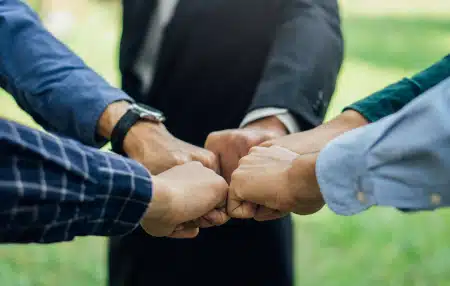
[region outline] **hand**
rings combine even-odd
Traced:
[[[362,115],[357,112],[352,110],[349,110],[342,113],[332,120],[308,131],[296,133],[291,135],[286,136],[267,141],[261,144],[262,147],[279,146],[290,150],[298,154],[302,154],[321,150],[324,147],[333,139],[349,130],[368,124],[367,120]]]
[[[167,130],[162,124],[156,124],[144,122],[140,122],[131,128],[124,140],[124,149],[130,158],[137,160],[150,170],[151,174],[158,174],[167,170],[175,166],[184,164],[188,162],[195,161],[201,162],[206,167],[218,173],[218,164],[214,153],[202,148],[190,144],[176,138],[171,134]]]
[[[176,238],[191,238],[196,236],[199,232],[199,227],[209,227],[223,224],[227,222],[229,218],[226,212],[225,208],[228,186],[222,177],[218,175],[211,170],[204,167],[198,162],[192,162],[171,169],[156,176],[153,176],[153,191],[152,200],[146,213],[141,221],[141,225],[145,231],[151,235],[160,237],[165,236]]]
[[[209,135],[205,143],[205,148],[213,152],[218,157],[220,172],[227,182],[230,182],[231,175],[238,165],[240,158],[248,154],[251,147],[256,146],[267,140],[279,137],[288,133],[287,132],[283,124],[274,116],[272,116],[253,122],[242,129],[234,129],[214,132]]]
[[[163,124],[159,124],[142,121],[134,125],[127,134],[124,140],[124,150],[129,157],[143,164],[151,173],[155,175],[165,171],[175,166],[183,164],[192,161],[200,161],[204,166],[218,172],[218,164],[215,156],[212,152],[190,144],[176,138],[167,130]],[[98,133],[104,137],[109,138],[113,128],[126,111],[129,105],[127,102],[118,102],[110,105],[103,114],[99,121]]]
[[[252,148],[249,154],[241,159],[238,167],[233,174],[229,190],[227,208],[229,216],[237,218],[254,218],[261,221],[279,218],[291,212],[299,214],[309,214],[317,212],[323,207],[324,203],[315,175],[315,164],[318,153],[299,155],[282,147],[274,146],[269,148],[257,147]]]

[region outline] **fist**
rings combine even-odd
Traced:
[[[233,174],[229,190],[227,207],[229,215],[236,218],[254,218],[258,220],[269,220],[279,218],[291,212],[299,214],[309,214],[320,210],[324,204],[315,175],[315,167],[316,153],[302,156],[282,147],[275,146],[270,148],[258,147],[252,148],[249,154],[240,160],[239,166]]]
[[[146,232],[154,236],[165,236],[179,238],[189,238],[197,236],[200,227],[208,227],[225,224],[229,218],[226,212],[225,208],[228,186],[224,179],[211,170],[204,167],[200,162],[192,162],[175,167],[158,175],[153,177],[153,193],[152,200],[146,213],[141,221],[141,225]]]
[[[216,157],[212,152],[185,142],[175,137],[161,124],[157,124],[146,122],[140,122],[131,128],[124,141],[124,149],[129,157],[143,164],[152,174],[156,175],[169,169],[175,166],[184,164],[188,162],[195,161],[201,162],[205,166],[217,172],[218,168]]]
[[[205,143],[205,148],[213,152],[217,157],[220,172],[227,182],[230,182],[231,175],[238,165],[239,160],[248,153],[251,148],[260,144],[268,140],[276,138],[287,133],[283,124],[275,117],[268,117],[252,123],[243,129],[234,129],[214,132],[209,135]]]

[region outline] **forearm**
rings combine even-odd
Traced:
[[[358,213],[374,205],[387,206],[414,211],[429,210],[450,205],[450,182],[448,178],[450,171],[450,155],[448,151],[448,143],[450,139],[449,117],[450,105],[448,99],[450,95],[450,79],[447,79],[414,100],[400,111],[377,122],[349,132],[330,142],[320,154],[316,166],[316,173],[322,193],[329,207],[338,214],[347,215]]]
[[[373,122],[398,111],[414,99],[450,76],[450,55],[448,55],[440,61],[423,71],[417,74],[410,79],[406,78],[379,91],[345,108],[344,110],[352,109],[362,114],[368,121]]]
[[[90,148],[68,139],[62,139],[4,120],[0,120],[0,192],[1,196],[0,211],[0,242],[25,243],[31,242],[46,243],[71,240],[75,237],[88,235],[105,236],[123,235],[137,227],[148,206],[152,192],[152,184],[148,171],[136,162],[110,153],[106,153]]]
[[[0,48],[0,86],[12,94],[22,108],[32,115],[34,119],[46,129],[80,140],[84,143],[99,146],[105,143],[104,139],[97,135],[96,129],[99,118],[109,104],[121,100],[132,101],[129,97],[121,91],[111,86],[101,77],[86,66],[82,60],[56,39],[43,27],[38,18],[31,9],[22,2],[17,0],[0,0],[0,38],[4,39]]]
[[[329,1],[323,6],[315,1],[293,0],[286,4],[284,16],[280,24],[272,50],[267,62],[265,70],[249,111],[260,108],[269,107],[285,108],[298,119],[302,129],[307,129],[321,122],[334,89],[335,81],[341,64],[343,44],[339,24],[339,17],[336,1]]]

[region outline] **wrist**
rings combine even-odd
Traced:
[[[294,191],[297,202],[309,202],[313,205],[322,206],[324,201],[319,185],[316,174],[316,164],[319,152],[312,152],[306,154],[300,155],[293,161],[291,166],[288,170],[288,176],[291,187]]]
[[[287,129],[283,123],[276,117],[278,116],[268,116],[254,121],[247,124],[244,128],[262,129],[271,131],[275,133],[279,136],[283,136],[288,134],[289,133]]]
[[[337,116],[333,119],[315,128],[314,130],[319,132],[324,135],[322,143],[326,144],[330,141],[346,132],[363,126],[368,124],[368,122],[362,115],[355,111],[351,110],[347,110]]]
[[[347,110],[343,112],[330,122],[338,123],[348,130],[354,129],[365,125],[370,124],[369,123],[366,118],[359,113],[359,112],[352,110]]]
[[[172,199],[171,198],[171,193],[170,188],[168,182],[164,179],[157,175],[152,177],[152,197],[144,217],[145,220],[162,221],[167,220],[170,213],[170,207]]]
[[[107,106],[107,107],[100,117],[97,127],[97,134],[109,140],[111,137],[112,132],[117,123],[123,116],[127,111],[131,104],[126,101],[117,101]]]

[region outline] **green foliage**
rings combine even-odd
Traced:
[[[413,286],[450,285],[450,272],[448,268],[450,257],[450,246],[448,242],[450,235],[450,211],[405,215],[389,209],[379,208],[355,217],[338,217],[325,210],[311,217],[296,217],[296,272],[298,285],[307,286],[323,285],[330,286],[359,286],[398,285]],[[428,14],[415,13],[411,15],[369,16],[352,12],[344,13],[343,22],[346,45],[346,60],[340,78],[337,91],[329,111],[329,117],[335,115],[346,105],[390,83],[419,71],[448,53],[450,44],[450,22]],[[5,245],[0,247],[0,285],[49,285],[104,285],[106,274],[106,256],[104,239],[86,238],[74,242],[47,246],[19,246]],[[116,58],[120,22],[117,4],[93,4],[89,14],[70,36],[63,39],[94,68],[112,82],[118,82]],[[8,96],[0,96],[0,115],[37,127],[13,102]],[[378,4],[389,8],[391,1],[383,0]],[[410,1],[404,1],[406,10]],[[438,0],[429,0],[429,5]]]

